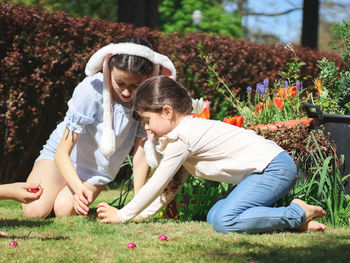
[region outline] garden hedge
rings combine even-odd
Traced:
[[[178,73],[177,79],[189,89],[194,98],[203,97],[215,103],[211,113],[221,110],[218,106],[223,100],[222,96],[207,83],[208,75],[206,63],[199,55],[198,43],[202,44],[205,50],[218,65],[218,72],[232,89],[244,90],[248,85],[253,87],[267,77],[274,80],[284,68],[285,63],[291,59],[293,54],[281,45],[263,45],[215,34],[193,33],[184,36],[180,33],[165,35],[158,31],[145,28],[135,28],[129,24],[115,23],[87,17],[73,18],[62,12],[50,13],[34,7],[0,3],[0,64],[0,76],[0,183],[26,180],[34,161],[43,145],[58,122],[62,120],[67,109],[67,102],[76,86],[84,77],[84,69],[87,61],[93,52],[123,35],[133,34],[146,38],[161,53],[168,55],[173,61]],[[307,65],[303,67],[302,75],[318,76],[319,71],[315,62],[324,56],[341,66],[341,58],[333,54],[327,54],[296,46],[295,50],[297,54]]]

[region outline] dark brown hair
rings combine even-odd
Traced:
[[[191,114],[192,110],[192,100],[189,95],[186,89],[174,80],[166,76],[160,75],[148,79],[141,84],[137,91],[134,101],[134,114],[133,114],[136,119],[141,119],[137,112],[143,112],[147,111],[154,112],[162,112],[163,106],[168,105],[172,107],[175,111],[181,114],[187,115]]]
[[[110,58],[108,65],[110,70],[111,70],[115,67],[121,70],[137,74],[150,75],[153,70],[153,63],[147,59],[139,56],[122,54],[116,54]],[[125,36],[118,39],[115,43],[133,43],[143,45],[152,49],[151,44],[146,40],[136,36]]]

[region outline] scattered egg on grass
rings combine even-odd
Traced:
[[[128,248],[132,248],[132,249],[136,248],[136,244],[132,243],[129,243],[128,246]]]
[[[8,244],[13,247],[18,246],[18,242],[16,241],[12,241]]]
[[[157,238],[162,241],[167,241],[167,236],[163,235],[161,235]]]

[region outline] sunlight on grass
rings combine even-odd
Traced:
[[[217,233],[208,225],[204,222],[183,222],[167,219],[151,219],[141,223],[131,223],[120,225],[100,224],[95,212],[87,217],[78,216],[63,218],[50,218],[45,220],[24,218],[20,204],[12,201],[1,201],[0,206],[0,222],[1,230],[10,233],[11,238],[0,238],[1,262],[123,262],[248,262],[252,261],[265,262],[347,262],[350,256],[350,230],[346,228],[330,228],[324,233],[281,233],[254,235],[242,234],[231,234],[225,235]],[[91,207],[96,207],[100,201],[110,202],[118,196],[118,191],[114,190],[103,191]],[[18,247],[9,247],[10,240],[18,240]],[[168,241],[159,241],[158,236],[162,234],[168,236]],[[127,248],[127,243],[134,242],[138,248],[134,249]]]

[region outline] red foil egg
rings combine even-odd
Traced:
[[[163,235],[161,235],[157,238],[162,241],[167,241],[167,236]]]
[[[136,248],[136,244],[132,243],[129,243],[128,245],[128,249],[129,248],[133,249]]]
[[[18,242],[16,241],[11,241],[9,244],[9,245],[14,247],[17,246],[18,246]]]

